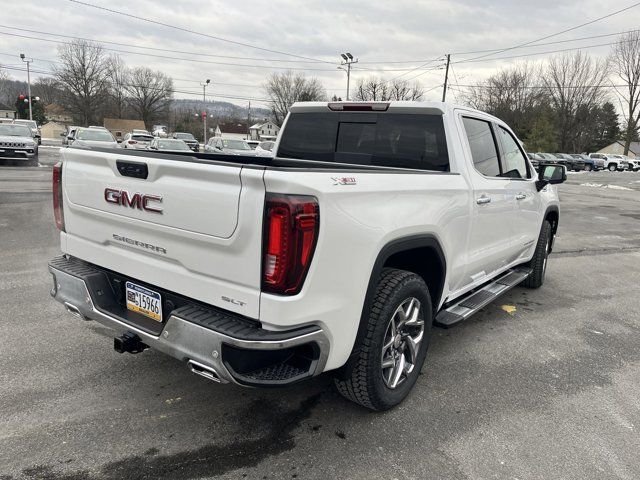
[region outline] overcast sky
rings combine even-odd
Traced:
[[[120,43],[124,45],[103,44],[105,48],[137,53],[118,52],[129,66],[146,66],[163,71],[174,78],[176,97],[198,98],[199,82],[209,77],[213,84],[207,95],[245,105],[250,97],[255,105],[264,104],[265,94],[261,87],[270,72],[296,68],[321,79],[329,95],[345,96],[346,74],[336,68],[341,52],[350,52],[360,60],[352,72],[352,87],[358,79],[374,74],[389,79],[395,76],[420,81],[428,92],[425,99],[436,99],[441,96],[444,73],[442,60],[431,62],[423,69],[406,71],[453,52],[452,62],[475,58],[486,53],[462,53],[481,50],[507,48],[567,29],[631,5],[633,1],[554,0],[518,1],[507,0],[477,1],[468,0],[394,1],[272,0],[266,1],[194,0],[164,1],[86,0],[96,5],[238,42],[312,59],[308,60],[217,40],[62,0],[0,0],[0,65],[21,69],[18,53],[23,52],[34,59],[33,70],[50,71],[57,56],[57,42],[71,40],[42,33],[19,31],[14,28]],[[622,13],[542,42],[556,42],[589,36],[604,35],[640,28],[640,10],[640,5]],[[518,59],[491,60],[454,64],[452,82],[463,84],[475,83],[499,69],[524,60],[543,61],[550,53]],[[502,57],[614,42],[615,35],[586,40],[510,50],[492,56]],[[587,49],[594,56],[607,56],[611,46]],[[7,70],[13,79],[26,79],[26,71]],[[145,50],[138,47],[149,47],[187,52],[181,53]],[[49,41],[13,36],[9,34],[49,39]]]

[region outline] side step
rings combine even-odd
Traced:
[[[521,267],[507,271],[496,279],[474,291],[456,300],[455,303],[440,311],[435,318],[434,325],[444,328],[449,328],[465,320],[500,296],[519,284],[527,278],[532,272],[532,268]]]

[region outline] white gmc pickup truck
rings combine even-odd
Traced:
[[[339,103],[294,104],[283,127],[272,158],[187,152],[171,153],[79,148],[64,149],[53,176],[53,202],[63,255],[52,260],[48,268],[53,276],[52,296],[81,319],[98,321],[114,330],[116,351],[138,353],[150,347],[186,362],[193,372],[216,382],[258,387],[282,386],[332,370],[338,390],[349,399],[373,410],[385,410],[401,402],[413,387],[424,362],[432,326],[449,327],[464,320],[516,284],[537,289],[543,283],[547,260],[559,222],[558,194],[552,185],[567,179],[563,165],[542,165],[535,172],[514,133],[500,120],[478,111],[437,102]]]

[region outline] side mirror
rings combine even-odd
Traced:
[[[567,178],[566,173],[566,166],[557,164],[540,164],[538,168],[538,178],[536,185],[538,191],[542,190],[547,184],[559,184],[565,182]]]

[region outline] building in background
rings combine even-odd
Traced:
[[[617,141],[600,150],[596,153],[624,155],[624,141]],[[630,147],[629,153],[629,157],[640,157],[640,142],[631,142]]]
[[[109,118],[104,118],[103,126],[111,132],[111,133],[117,141],[121,141],[125,135],[135,129],[146,130],[145,123],[141,120]]]
[[[47,120],[64,124],[69,125],[73,123],[73,118],[62,106],[58,104],[53,103],[45,106],[45,116]]]
[[[62,134],[67,131],[67,123],[60,122],[54,121],[50,121],[41,127],[41,134],[42,138],[53,139],[60,139]]]
[[[13,108],[1,103],[0,104],[0,118],[7,118],[14,119],[15,117],[15,111]]]
[[[280,128],[271,121],[267,121],[262,123],[257,123],[251,126],[249,130],[250,132],[250,140],[275,140],[278,134]]]
[[[226,122],[224,123],[219,123],[213,132],[214,136],[228,138],[241,139],[246,140],[248,136],[248,129],[246,123],[238,122]]]

